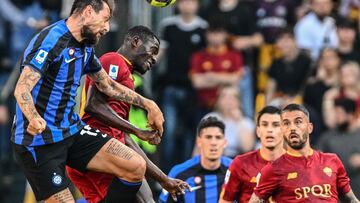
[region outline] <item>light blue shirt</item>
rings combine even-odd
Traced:
[[[335,48],[338,46],[338,39],[336,31],[335,20],[331,17],[327,17],[321,22],[315,13],[311,12],[305,16],[296,24],[295,29],[295,37],[299,48],[310,50],[312,58],[315,62],[318,58],[321,50],[326,47]]]

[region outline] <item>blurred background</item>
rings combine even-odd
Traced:
[[[359,40],[360,0],[177,0],[175,5],[164,8],[151,7],[145,0],[115,0],[117,8],[111,22],[111,30],[96,47],[98,56],[110,51],[116,51],[120,46],[126,30],[135,25],[144,25],[150,27],[161,38],[161,50],[158,57],[158,65],[143,77],[136,76],[137,91],[157,102],[163,111],[165,118],[165,131],[162,143],[157,147],[138,141],[142,148],[157,165],[167,173],[172,166],[191,157],[193,153],[196,125],[204,115],[211,113],[220,116],[226,123],[226,136],[229,143],[225,151],[226,156],[232,157],[257,148],[258,143],[255,131],[255,122],[256,112],[266,105],[283,106],[292,102],[301,103],[309,109],[311,119],[315,127],[311,140],[313,147],[322,151],[337,153],[344,164],[352,183],[352,187],[356,195],[360,197],[360,44]],[[14,161],[10,143],[10,132],[14,109],[13,89],[19,74],[19,66],[17,62],[31,38],[44,27],[68,16],[73,0],[0,0],[0,191],[0,203],[35,202],[29,190],[22,172]],[[140,109],[132,108],[130,121],[141,127],[146,127],[146,115]],[[155,199],[161,188],[157,184],[152,183]]]

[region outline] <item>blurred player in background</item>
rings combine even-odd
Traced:
[[[132,125],[127,121],[129,117],[130,104],[110,98],[100,92],[93,83],[90,78],[87,78],[83,92],[82,100],[86,100],[86,92],[89,92],[84,114],[82,120],[92,127],[98,129],[119,140],[140,154],[147,161],[147,174],[156,180],[168,191],[174,196],[178,193],[184,191],[186,183],[180,180],[170,179],[156,166],[149,160],[145,154],[133,140],[125,133],[131,133],[137,135],[140,139],[147,140],[149,136],[155,138],[149,141],[154,144],[160,143],[156,136],[157,131],[147,131],[141,130]],[[143,26],[136,26],[128,30],[123,44],[117,52],[111,52],[104,55],[99,59],[103,67],[112,79],[121,84],[133,90],[134,90],[134,78],[131,76],[134,71],[141,74],[145,74],[156,62],[155,58],[159,49],[159,40],[151,30]],[[67,169],[69,177],[81,192],[89,203],[96,203],[105,201],[108,187],[114,176],[109,174],[90,172],[82,173],[69,167]],[[147,185],[147,191],[140,190],[140,194],[146,194],[140,198],[145,202],[153,202],[151,191]],[[141,188],[146,188],[144,183]],[[127,192],[125,191],[116,191],[119,192]]]
[[[283,147],[283,136],[280,129],[281,121],[280,115],[281,111],[279,108],[271,106],[266,106],[258,113],[257,122],[257,127],[256,129],[257,135],[260,139],[261,143],[261,149],[237,156],[233,161],[230,166],[226,176],[222,194],[219,203],[230,203],[235,201],[239,202],[248,202],[252,194],[257,182],[257,176],[263,167],[270,162],[275,160],[281,156],[285,151]]]
[[[192,192],[186,192],[185,195],[180,197],[177,202],[184,203],[213,203],[218,202],[222,185],[223,185],[225,174],[232,160],[226,157],[222,156],[225,146],[227,143],[224,133],[225,127],[224,123],[216,117],[210,116],[202,119],[198,125],[197,132],[196,144],[199,149],[200,154],[185,162],[173,167],[169,173],[170,177],[181,179],[186,181],[192,188]],[[160,196],[160,202],[174,202],[169,196],[168,192],[163,191]]]
[[[345,203],[355,203],[359,202],[350,187],[349,180],[344,167],[337,155],[330,153],[323,153],[312,149],[310,145],[309,134],[313,131],[313,126],[309,119],[309,111],[304,107],[297,104],[289,104],[282,110],[281,117],[282,121],[281,128],[285,140],[288,145],[287,152],[282,156],[270,164],[266,165],[261,171],[260,178],[252,196],[249,203],[258,203],[265,202],[271,195],[274,202],[329,202],[336,203],[340,200]]]

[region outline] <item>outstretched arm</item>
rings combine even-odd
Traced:
[[[91,78],[94,82],[98,90],[102,92],[108,96],[120,101],[123,101],[140,107],[148,111],[148,120],[150,127],[156,130],[159,130],[159,134],[162,135],[163,131],[163,124],[164,120],[163,115],[160,109],[156,104],[156,103],[151,100],[145,98],[128,88],[122,85],[111,79],[104,69],[99,70],[101,71],[89,74]]]
[[[148,131],[140,129],[133,125],[129,122],[118,115],[107,103],[108,96],[102,93],[94,86],[90,86],[90,88],[88,91],[88,101],[86,102],[85,111],[93,117],[109,126],[116,128],[124,132],[134,134],[143,140],[148,141],[152,144],[159,144],[160,139],[156,130]]]
[[[40,73],[36,71],[31,67],[25,66],[19,78],[15,88],[14,95],[19,106],[22,112],[25,116],[29,123],[27,130],[31,135],[35,135],[40,133],[46,128],[46,123],[44,119],[40,116],[35,107],[32,96],[31,92],[41,77]]]
[[[360,202],[355,195],[351,189],[350,191],[341,197],[340,196],[341,202],[346,203],[360,203]]]

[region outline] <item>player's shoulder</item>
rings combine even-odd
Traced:
[[[320,159],[323,159],[329,161],[336,161],[340,160],[337,154],[333,153],[325,152],[318,151],[314,151],[315,155],[319,156]]]
[[[237,168],[247,167],[245,165],[249,163],[254,163],[258,155],[258,150],[254,150],[256,151],[252,151],[239,155],[237,155],[232,162],[231,166],[232,165],[235,166]]]
[[[114,61],[125,62],[123,58],[116,52],[110,52],[106,53],[100,57],[100,60],[105,61],[105,60],[107,61],[109,60]]]
[[[200,156],[198,155],[180,164],[176,165],[170,170],[169,175],[171,177],[175,177],[179,174],[186,171],[187,170],[195,166],[200,164]]]

